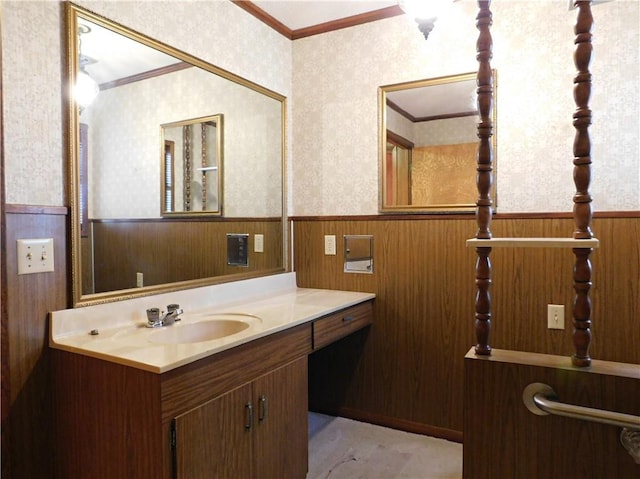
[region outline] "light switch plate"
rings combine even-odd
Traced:
[[[18,275],[45,272],[50,272],[54,271],[54,257],[53,238],[42,238],[38,239],[17,239],[17,245]]]
[[[548,329],[558,329],[562,330],[565,329],[564,321],[565,319],[564,305],[558,305],[548,304]]]
[[[264,251],[264,235],[262,234],[255,234],[254,237],[254,252],[259,253],[265,252]]]

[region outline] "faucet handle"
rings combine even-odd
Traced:
[[[148,327],[155,327],[160,321],[160,312],[159,308],[153,307],[155,308],[148,308],[146,311],[148,323],[147,324]]]
[[[167,305],[167,315],[169,315],[173,320],[174,321],[179,321],[182,319],[179,317],[183,312],[182,308],[181,310],[179,304],[175,304],[171,304]]]
[[[159,320],[160,311],[159,308],[153,307],[155,308],[149,308],[146,310],[147,318],[150,322],[155,322]]]

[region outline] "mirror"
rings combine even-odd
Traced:
[[[68,40],[68,79],[70,87],[67,97],[69,125],[69,190],[71,207],[72,285],[74,307],[286,271],[286,220],[284,190],[284,160],[286,100],[283,96],[70,3],[65,3]],[[227,234],[244,234],[247,239],[247,265],[227,264]],[[76,96],[81,81],[88,85],[85,96]],[[185,171],[185,150],[189,160]]]
[[[206,117],[170,123],[162,125],[162,147],[160,168],[162,173],[161,203],[163,216],[184,215],[222,214],[222,196],[223,128],[223,115],[214,115]]]
[[[478,115],[476,93],[476,72],[383,86],[379,90],[380,130],[380,211],[404,213],[427,212],[474,212],[477,198],[477,189],[475,183],[478,141],[477,136]],[[494,84],[493,133],[494,171],[496,167],[496,100],[497,84]],[[496,208],[496,184],[492,189],[493,207]]]

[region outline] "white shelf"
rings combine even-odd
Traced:
[[[480,239],[475,238],[466,240],[467,247],[517,247],[528,248],[532,247],[547,248],[566,248],[570,249],[577,248],[599,248],[599,240],[595,238],[589,239],[559,238],[515,238],[504,237],[502,238]]]
[[[218,169],[218,167],[216,166],[210,166],[208,167],[202,167],[196,168],[197,171],[201,171],[205,172],[210,171],[214,171]]]

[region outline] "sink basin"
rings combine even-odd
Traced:
[[[251,315],[231,314],[222,314],[218,315],[210,315],[205,319],[201,321],[193,323],[187,323],[179,322],[174,324],[154,331],[150,334],[149,341],[156,343],[167,344],[174,344],[195,343],[224,338],[248,329],[257,318]]]

